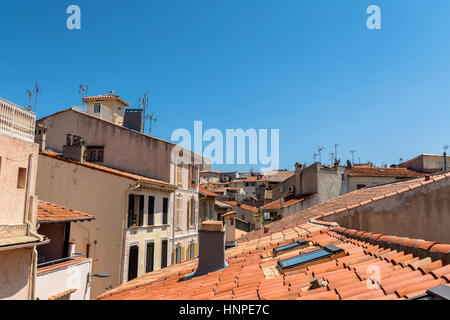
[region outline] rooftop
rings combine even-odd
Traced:
[[[234,201],[222,201],[225,203],[230,205],[239,207],[245,210],[253,212],[257,212],[258,210],[258,208],[242,203],[241,203]]]
[[[204,195],[209,196],[215,197],[219,197],[219,195],[207,189],[201,188],[199,188],[199,192]]]
[[[313,194],[311,195],[293,195],[283,198],[283,202],[282,199],[280,199],[276,200],[261,207],[260,208],[260,209],[265,210],[270,210],[286,208],[313,196],[315,195]]]
[[[379,187],[358,190],[268,225],[268,229],[253,231],[240,238],[237,246],[226,250],[226,259],[229,265],[224,269],[184,281],[184,276],[196,270],[198,260],[191,260],[143,275],[99,296],[98,299],[120,300],[129,299],[204,299],[273,300],[277,299],[316,300],[349,300],[354,299],[395,300],[413,298],[422,295],[429,289],[450,284],[450,245],[419,239],[411,239],[395,235],[385,235],[343,228],[335,223],[317,220],[324,215],[330,215],[409,191],[450,177],[450,173],[445,175],[434,176],[429,179],[421,178]],[[340,254],[308,264],[300,265],[293,271],[279,271],[279,261],[313,252],[330,245]],[[307,246],[295,246],[289,251],[274,255],[274,248],[291,244],[297,241]],[[380,277],[372,276],[375,269]]]
[[[406,168],[396,168],[374,167],[353,167],[347,170],[350,176],[359,176],[382,177],[386,177],[407,178],[411,178],[422,177],[426,175],[426,174],[410,170]]]
[[[117,95],[115,94],[104,94],[102,95],[97,95],[85,97],[82,98],[83,103],[84,102],[96,101],[109,100],[115,100],[120,101],[123,105],[128,106],[129,106],[129,103],[124,100]]]
[[[74,210],[58,205],[46,201],[38,200],[38,222],[42,224],[43,223],[52,223],[74,221],[81,221],[92,220],[96,218],[91,215]]]

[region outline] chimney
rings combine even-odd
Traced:
[[[37,123],[36,122],[35,137],[35,143],[39,145],[39,152],[42,152],[46,150],[46,138],[47,128],[41,124]]]
[[[143,132],[143,109],[125,109],[124,117],[123,122],[123,126],[129,129],[140,132]]]
[[[284,206],[284,197],[281,197],[281,202],[280,200],[281,204],[282,209]]]
[[[194,276],[198,276],[222,269],[226,267],[225,258],[225,232],[222,221],[203,221],[198,233],[199,241],[199,260],[197,269]]]
[[[428,173],[425,177],[425,181],[430,181],[431,179],[430,175]]]
[[[81,137],[74,135],[70,134],[66,134],[66,145],[63,146],[62,152],[62,156],[66,158],[84,163],[85,162],[86,152],[86,148],[85,143]]]

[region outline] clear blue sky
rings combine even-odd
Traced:
[[[80,104],[79,83],[89,84],[89,94],[98,94],[113,90],[133,105],[137,105],[139,96],[150,89],[150,106],[158,118],[153,131],[154,136],[169,140],[173,130],[177,128],[192,129],[194,120],[203,120],[204,128],[244,128],[280,128],[280,167],[292,169],[296,161],[311,164],[317,144],[327,147],[321,159],[328,160],[334,144],[339,144],[338,155],[342,160],[351,159],[350,150],[357,149],[356,160],[390,164],[423,153],[441,153],[443,144],[450,143],[450,0],[339,0],[227,0],[57,1],[0,1],[0,96],[23,106],[27,105],[26,89],[32,89],[34,78],[38,78],[41,87],[37,113],[39,118],[71,105]],[[367,30],[366,25],[366,9],[371,3],[381,6],[382,30]],[[66,27],[66,7],[74,3],[81,7],[82,29],[70,31]],[[215,168],[233,169],[227,165]],[[250,166],[235,168],[244,171]]]

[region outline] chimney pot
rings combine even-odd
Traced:
[[[431,178],[429,174],[425,176],[425,181],[429,181]]]
[[[201,227],[198,233],[199,243],[199,260],[197,269],[194,276],[197,276],[205,274],[225,268],[226,265],[225,260],[225,232],[222,221],[202,221]]]
[[[86,147],[84,142],[82,138],[78,136],[67,134],[66,137],[66,145],[63,146],[62,151],[62,156],[69,159],[83,163],[85,163],[86,151]]]

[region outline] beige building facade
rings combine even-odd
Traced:
[[[37,199],[35,192],[36,173],[38,157],[38,145],[34,143],[35,115],[26,109],[0,98],[0,229],[0,299],[28,300],[35,298],[35,291],[37,256],[36,245],[48,243],[47,239],[37,234]]]
[[[40,154],[37,181],[37,194],[49,201],[61,204],[79,211],[92,213],[97,218],[93,221],[74,223],[70,232],[70,241],[74,243],[77,251],[93,259],[93,273],[109,273],[110,277],[92,279],[91,295],[94,297],[115,286],[151,270],[157,270],[169,264],[169,225],[171,202],[171,195],[176,187],[167,183],[90,163],[83,163],[67,159],[49,151]]]

